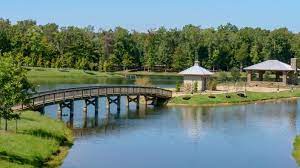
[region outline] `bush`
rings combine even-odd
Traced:
[[[137,78],[135,82],[135,85],[144,86],[152,86],[152,84],[149,77],[140,77],[142,78]]]
[[[241,76],[240,70],[238,68],[234,67],[235,68],[232,68],[230,72],[232,77],[233,81],[236,82],[240,80]]]
[[[185,83],[184,86],[184,91],[187,92],[191,92],[192,90],[192,84],[190,83]]]
[[[223,72],[219,72],[217,78],[218,82],[220,83],[228,81],[228,77],[227,73],[222,71]]]
[[[198,92],[198,82],[194,82],[193,85],[193,91],[194,93]]]
[[[187,100],[191,99],[191,96],[186,96],[182,97],[183,100]]]
[[[180,92],[180,86],[181,86],[179,82],[177,82],[176,85],[175,91],[178,92]]]
[[[210,95],[207,97],[212,98],[214,98],[212,99],[216,98],[214,95]]]
[[[211,90],[216,90],[217,86],[217,82],[218,83],[216,79],[214,78],[213,78],[209,80],[208,83],[208,89]]]

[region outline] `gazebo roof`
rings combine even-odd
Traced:
[[[268,60],[257,64],[255,64],[251,66],[244,68],[244,70],[253,70],[270,71],[291,71],[295,70],[290,66],[292,65],[287,64],[277,60]]]
[[[191,75],[204,76],[213,75],[213,73],[204,68],[200,66],[199,65],[199,61],[195,61],[195,62],[194,66],[191,67],[185,70],[180,72],[179,74],[184,75]]]

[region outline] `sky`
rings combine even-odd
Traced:
[[[185,25],[190,24],[200,26],[204,28],[211,27],[217,27],[222,24],[231,23],[240,27],[259,27],[272,30],[281,27],[285,27],[294,32],[300,32],[300,0],[0,0],[0,18],[10,19],[13,23],[20,20],[31,19],[36,20],[38,24],[56,23],[61,26],[76,26],[83,27],[91,25],[97,29],[101,28],[106,29],[113,28],[120,26],[130,30],[145,31],[163,26],[167,28],[181,28]]]

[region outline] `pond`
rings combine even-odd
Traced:
[[[121,167],[142,168],[164,167],[180,168],[184,167],[195,168],[201,167],[260,168],[270,167],[275,168],[298,167],[292,155],[293,140],[298,133],[298,126],[300,122],[300,100],[295,100],[220,107],[204,107],[170,106],[159,108],[141,106],[138,111],[133,103],[128,107],[122,105],[120,115],[116,113],[116,107],[112,105],[110,114],[106,111],[105,102],[101,97],[99,115],[96,119],[93,108],[89,106],[87,116],[82,111],[84,102],[80,101],[75,102],[74,121],[70,122],[65,110],[63,120],[73,129],[76,140],[62,166],[64,168],[80,168],[84,167],[93,168],[103,167],[108,168],[117,168]],[[45,114],[56,118],[57,106],[48,106]],[[54,88],[67,87],[78,85],[82,86],[90,84],[80,84],[52,84]],[[41,84],[41,88],[50,89],[47,85]],[[121,99],[121,104],[125,103],[125,98]]]

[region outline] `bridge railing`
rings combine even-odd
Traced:
[[[172,91],[167,90],[165,89],[153,87],[131,86],[93,86],[89,87],[84,87],[74,88],[62,89],[50,91],[40,92],[33,95],[30,99],[30,106],[35,106],[43,104],[53,103],[70,99],[79,99],[88,97],[101,96],[125,95],[149,95],[166,98],[171,98],[172,96]],[[23,104],[22,107],[23,109]]]

